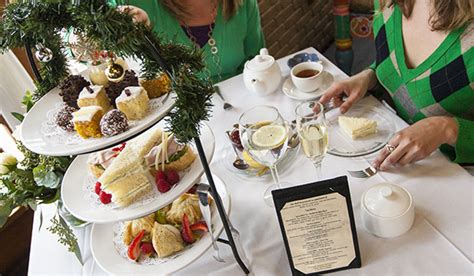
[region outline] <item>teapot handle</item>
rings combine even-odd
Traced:
[[[268,49],[266,48],[261,48],[260,51],[260,53],[258,54],[263,55],[269,55]]]

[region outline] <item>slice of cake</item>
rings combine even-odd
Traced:
[[[338,121],[339,125],[343,131],[353,139],[361,138],[375,133],[377,132],[377,121],[371,120],[365,118],[353,117],[339,116]]]
[[[157,98],[167,93],[171,90],[171,82],[169,78],[166,74],[162,74],[153,79],[147,80],[145,79],[140,81],[140,85],[147,91],[148,96],[150,99]]]
[[[116,100],[116,105],[118,109],[124,113],[129,120],[137,120],[143,118],[147,114],[149,106],[149,99],[146,91],[142,87],[138,86],[130,86],[125,88],[120,96]]]
[[[86,86],[86,87],[82,89],[81,93],[79,94],[78,103],[79,108],[80,107],[91,106],[99,106],[104,110],[102,111],[106,112],[111,109],[110,101],[109,100],[106,94],[104,87],[99,85],[95,85],[91,86]]]
[[[84,138],[97,137],[102,137],[100,126],[100,121],[104,113],[103,109],[99,106],[87,106],[81,108],[77,111],[73,113],[73,117],[72,121],[75,129],[80,136]]]

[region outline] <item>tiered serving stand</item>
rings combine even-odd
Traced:
[[[167,111],[161,116],[156,116],[145,125],[138,130],[130,132],[128,131],[118,136],[114,139],[110,139],[105,143],[96,144],[92,143],[84,147],[70,147],[70,150],[65,150],[59,151],[53,147],[49,147],[42,142],[40,134],[34,139],[27,139],[24,143],[26,147],[35,152],[42,154],[54,156],[60,156],[84,154],[99,151],[119,144],[141,134],[159,123],[160,121],[172,107],[169,103],[170,99],[165,99],[163,104]],[[227,240],[221,239],[217,240],[230,246],[237,262],[245,274],[250,274],[248,266],[244,262],[242,256],[246,256],[242,250],[241,245],[237,246],[231,231],[229,218],[227,216],[222,199],[218,192],[213,176],[209,167],[208,161],[200,137],[194,137],[194,141],[204,172],[211,188],[211,193],[215,202],[223,228],[227,236]],[[42,82],[42,79],[33,57],[30,45],[25,45],[29,62],[33,72],[38,82]],[[165,72],[171,74],[169,68],[161,57],[160,54],[148,38],[147,41],[154,54],[154,58]],[[33,108],[25,118],[25,123],[36,121],[37,123],[38,118],[32,118]],[[182,195],[178,193],[171,201]],[[150,210],[155,211],[162,207],[156,204],[156,210]],[[43,98],[39,101],[47,100]],[[34,108],[40,105],[36,104]]]

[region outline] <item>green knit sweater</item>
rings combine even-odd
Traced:
[[[229,78],[242,72],[245,61],[257,55],[260,49],[264,47],[264,36],[261,28],[259,10],[256,0],[244,0],[242,5],[234,16],[226,21],[222,13],[222,8],[218,8],[213,31],[212,36],[216,41],[216,45],[218,50],[217,57],[211,53],[211,47],[207,43],[203,48],[206,67],[209,71],[212,79],[215,82]],[[121,4],[133,5],[141,8],[147,12],[155,31],[161,34],[166,39],[172,40],[173,42],[187,45],[192,47],[193,43],[182,28],[178,20],[162,5],[160,0],[108,0],[112,5]],[[221,77],[219,80],[219,73]]]
[[[375,71],[380,84],[387,90],[393,99],[398,113],[404,120],[410,124],[431,116],[451,116],[455,118],[458,124],[459,130],[456,146],[441,145],[441,150],[457,163],[474,163],[474,23],[452,31],[449,34],[441,44],[425,61],[415,68],[408,68],[405,61],[404,48],[402,33],[402,11],[395,4],[393,8],[385,8],[378,12],[374,18],[374,29],[376,49],[376,60],[372,66]],[[375,1],[376,10],[380,10],[378,6],[379,1]]]

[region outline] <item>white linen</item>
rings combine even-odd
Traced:
[[[363,266],[359,269],[342,271],[335,274],[354,275],[401,275],[444,274],[472,275],[474,254],[473,220],[474,178],[459,166],[450,162],[441,153],[437,152],[427,159],[407,167],[380,173],[370,179],[357,179],[349,177],[351,195],[355,216]],[[214,98],[213,116],[209,123],[216,137],[216,153],[211,164],[211,170],[222,178],[231,194],[232,204],[231,220],[241,234],[241,240],[251,263],[251,269],[254,275],[290,275],[288,262],[274,209],[267,207],[263,201],[263,193],[271,182],[247,181],[230,172],[222,163],[224,149],[230,146],[224,131],[230,129],[238,120],[239,114],[250,107],[259,104],[276,105],[287,120],[294,120],[294,108],[298,102],[288,98],[280,91],[268,97],[258,98],[245,89],[240,75],[219,84],[224,97],[236,108],[230,111],[224,111],[220,99]],[[413,228],[403,236],[392,239],[383,239],[372,236],[362,228],[359,215],[360,199],[363,192],[370,186],[387,180],[402,185],[412,194],[415,202],[416,219]],[[105,273],[92,260],[89,243],[90,227],[75,232],[79,235],[83,256],[86,264],[83,268],[64,247],[56,242],[56,238],[44,229],[38,233],[38,213],[36,213],[31,247],[29,273],[51,275],[61,273],[91,275],[100,275]],[[183,270],[179,271],[176,275],[243,275],[234,259],[229,247],[219,243],[225,263],[218,263],[212,257],[212,249],[207,251],[201,258]],[[323,161],[323,178],[331,178],[342,175],[347,175],[347,170],[365,168],[376,154],[362,158],[345,159],[329,155]],[[300,153],[290,169],[281,174],[281,180],[297,185],[316,181],[313,165]],[[325,67],[339,78],[345,78],[344,74],[321,55]],[[387,110],[394,119],[397,129],[404,128],[407,124]],[[278,61],[285,77],[289,72],[286,66],[286,59]],[[362,100],[367,104],[383,106],[371,97]],[[43,229],[48,226],[48,220],[45,216]],[[304,50],[315,52],[312,48]]]

